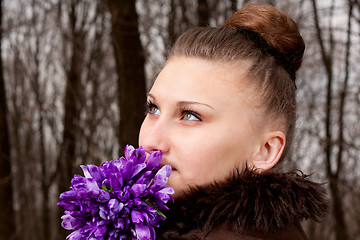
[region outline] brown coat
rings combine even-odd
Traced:
[[[234,239],[249,240],[258,240],[262,239],[271,240],[306,240],[307,238],[299,223],[304,219],[312,218],[317,221],[327,213],[328,203],[325,190],[320,184],[310,181],[307,176],[299,172],[282,173],[276,172],[268,172],[260,174],[246,169],[244,172],[236,174],[223,183],[216,183],[194,188],[175,201],[167,215],[167,220],[161,225],[157,234],[157,239],[204,239],[208,240],[223,239],[230,240]]]

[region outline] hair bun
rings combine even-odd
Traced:
[[[252,31],[261,35],[269,45],[273,47],[282,54],[289,60],[293,70],[295,72],[300,68],[305,48],[304,42],[299,32],[297,24],[288,16],[284,14],[274,7],[270,5],[256,5],[248,4],[236,12],[227,20],[223,26],[224,28],[237,29],[247,29]]]

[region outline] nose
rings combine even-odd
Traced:
[[[168,152],[170,148],[169,136],[170,132],[169,125],[166,120],[161,118],[155,119],[151,119],[148,115],[144,120],[140,130],[139,139],[139,146],[142,146],[146,152],[151,153],[155,151],[160,150],[164,153]]]

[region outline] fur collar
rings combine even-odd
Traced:
[[[298,224],[304,219],[310,218],[319,221],[327,212],[329,205],[325,190],[320,184],[310,181],[307,176],[300,172],[295,172],[283,173],[270,171],[259,174],[254,171],[246,170],[240,173],[237,173],[223,183],[215,183],[204,186],[194,187],[180,198],[175,200],[175,203],[170,207],[170,211],[166,214],[168,218],[160,228],[159,235],[181,236],[193,230],[199,230],[203,232],[209,232],[213,229],[223,224],[230,227],[234,232],[253,231],[262,233],[277,232]]]

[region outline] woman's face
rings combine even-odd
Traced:
[[[231,175],[236,168],[241,170],[246,164],[251,165],[252,154],[254,153],[261,127],[257,126],[256,116],[257,112],[255,104],[248,95],[249,91],[246,87],[245,75],[247,67],[246,63],[221,63],[189,57],[172,57],[161,71],[148,95],[148,112],[140,130],[139,143],[149,153],[160,149],[163,153],[162,165],[168,164],[172,166],[173,171],[167,184],[175,189],[175,197],[190,186],[199,185],[215,181],[220,181]]]

